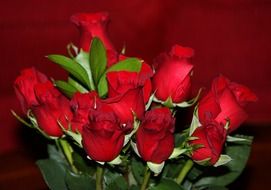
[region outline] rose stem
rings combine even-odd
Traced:
[[[72,154],[73,150],[69,143],[65,140],[63,139],[59,139],[58,142],[59,143],[66,158],[71,168],[74,173],[78,173],[78,171],[74,165],[73,162]]]
[[[140,190],[145,190],[147,188],[151,173],[148,167],[146,166],[144,177],[143,182],[141,186]]]
[[[96,170],[96,190],[103,190],[103,180],[104,168],[100,165],[98,163]]]
[[[192,168],[194,163],[193,161],[189,159],[190,160],[187,160],[185,164],[181,170],[178,176],[175,180],[179,185],[182,183],[187,174],[191,169]]]

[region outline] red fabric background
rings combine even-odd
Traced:
[[[192,61],[195,66],[194,79],[195,90],[201,86],[209,87],[210,81],[221,72],[232,80],[246,85],[255,91],[259,98],[257,103],[248,107],[250,117],[247,122],[255,124],[271,123],[271,82],[270,78],[271,64],[271,0],[265,0],[177,0],[128,0],[76,0],[41,1],[27,0],[21,1],[15,0],[13,1],[0,1],[0,61],[1,65],[0,76],[0,152],[13,150],[21,146],[18,122],[12,117],[9,110],[13,109],[20,113],[20,109],[11,85],[21,69],[27,67],[34,66],[48,75],[58,79],[65,77],[65,73],[55,65],[47,61],[44,56],[51,53],[65,53],[66,44],[70,42],[77,43],[79,35],[78,31],[69,21],[69,17],[75,12],[91,12],[104,10],[109,12],[111,19],[109,27],[109,35],[119,51],[125,43],[128,55],[137,55],[150,62],[155,56],[169,48],[176,43],[194,48],[195,55]]]

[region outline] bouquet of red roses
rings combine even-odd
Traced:
[[[108,22],[108,15],[104,13],[85,14],[81,13],[71,16],[72,22],[76,24],[80,30],[81,36],[79,48],[70,43],[67,48],[69,56],[57,55],[47,55],[48,59],[60,66],[69,73],[67,80],[56,80],[50,79],[44,74],[33,68],[24,69],[14,83],[15,92],[28,119],[24,120],[13,112],[18,119],[28,126],[37,130],[44,136],[49,139],[48,148],[49,158],[37,162],[44,178],[50,189],[68,189],[73,190],[84,189],[111,190],[142,189],[159,190],[174,189],[178,190],[207,189],[224,189],[239,176],[245,166],[250,150],[252,138],[240,135],[230,136],[247,117],[243,108],[249,102],[256,101],[256,97],[247,87],[233,82],[221,75],[214,79],[209,91],[205,92],[201,95],[200,91],[194,98],[190,98],[190,91],[193,66],[189,60],[193,55],[193,49],[176,45],[168,52],[160,55],[150,65],[140,58],[125,56],[125,48],[120,53],[116,51],[106,35],[106,26]],[[187,127],[175,125],[175,115],[178,109],[192,106],[194,110],[191,123]]]

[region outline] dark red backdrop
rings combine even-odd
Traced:
[[[78,41],[78,31],[69,21],[69,17],[75,12],[90,12],[104,10],[109,11],[111,18],[111,22],[109,26],[109,34],[116,48],[120,50],[125,43],[128,54],[139,56],[150,62],[158,53],[169,49],[173,44],[178,43],[195,49],[195,55],[192,61],[195,66],[194,79],[195,88],[202,86],[208,87],[211,81],[218,73],[222,73],[234,81],[245,84],[255,91],[259,98],[258,103],[250,106],[248,109],[250,116],[248,123],[258,124],[271,123],[271,82],[270,78],[271,64],[271,0],[174,0],[128,0],[76,0],[40,1],[30,0],[0,1],[0,61],[1,65],[0,84],[0,104],[1,108],[0,117],[0,153],[18,148],[21,143],[18,122],[11,116],[9,109],[14,109],[20,113],[19,105],[15,98],[12,86],[13,82],[20,70],[33,65],[45,73],[58,79],[65,76],[64,72],[55,65],[47,61],[44,56],[51,53],[65,53],[66,44]]]

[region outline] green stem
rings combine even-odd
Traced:
[[[72,154],[73,150],[69,143],[66,141],[68,140],[60,139],[59,138],[58,142],[61,147],[64,154],[71,168],[74,173],[78,173],[78,171],[76,167],[74,166],[73,161]]]
[[[141,186],[140,190],[145,190],[148,186],[149,181],[151,174],[151,173],[148,167],[146,167],[143,181],[141,185]]]
[[[178,184],[181,184],[186,176],[193,166],[194,162],[193,161],[189,159],[190,160],[187,160],[185,164],[181,170],[178,176],[175,180]]]
[[[104,169],[101,165],[97,165],[96,174],[96,190],[103,190],[103,179]]]

